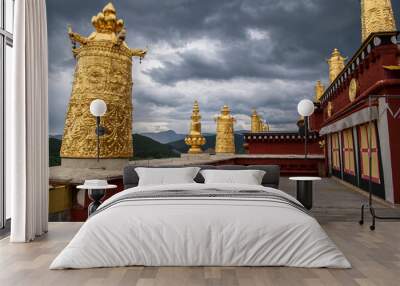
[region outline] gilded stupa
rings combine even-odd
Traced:
[[[215,119],[217,127],[216,128],[216,140],[215,151],[218,155],[218,153],[229,153],[234,154],[235,152],[234,131],[234,127],[235,119],[230,113],[230,108],[225,104],[221,110],[221,114],[216,117]]]
[[[325,87],[324,86],[320,80],[318,80],[315,86],[315,99],[314,97],[315,102],[320,102],[320,100],[322,97],[324,93],[325,89]]]
[[[331,84],[334,81],[344,68],[345,66],[345,62],[346,58],[342,56],[338,49],[336,48],[335,48],[332,53],[330,58],[327,60],[329,67],[329,79]]]
[[[257,113],[256,109],[253,109],[251,117],[251,133],[254,133],[265,132],[269,131],[269,125],[263,121],[263,118]]]
[[[361,0],[361,16],[362,38],[363,42],[371,33],[380,32],[386,32],[397,31],[391,0]]]
[[[193,107],[191,118],[190,130],[188,135],[186,136],[185,141],[186,145],[190,146],[190,149],[188,151],[189,154],[197,154],[202,153],[202,151],[201,146],[205,144],[206,144],[206,140],[202,134],[201,133],[201,118],[199,106],[197,101],[195,101]]]
[[[72,51],[76,61],[72,92],[67,110],[62,144],[60,154],[62,158],[97,158],[96,118],[89,111],[90,103],[95,99],[103,99],[107,105],[107,112],[101,119],[101,125],[105,127],[106,134],[100,137],[100,158],[129,158],[133,156],[132,135],[132,57],[144,58],[146,50],[128,48],[125,39],[126,33],[123,20],[117,18],[116,11],[113,5],[109,2],[98,15],[92,17],[92,21],[95,31],[87,37],[82,36],[72,31],[71,27],[68,27],[68,33],[73,45]]]

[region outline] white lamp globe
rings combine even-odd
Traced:
[[[313,114],[314,112],[314,104],[311,100],[305,99],[304,99],[299,102],[297,107],[298,113],[302,116],[309,116]]]
[[[90,111],[93,116],[97,117],[104,116],[107,110],[107,106],[104,100],[98,99],[96,99],[92,101],[90,105]]]

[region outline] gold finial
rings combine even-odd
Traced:
[[[262,127],[262,131],[265,132],[271,131],[270,130],[270,128],[269,124],[265,122],[266,123],[263,123]]]
[[[235,153],[234,129],[235,118],[231,116],[229,107],[225,104],[221,110],[221,114],[216,117],[215,120],[217,124],[216,137],[216,142],[215,151],[218,155],[218,153]]]
[[[114,13],[115,15],[116,11],[115,8],[111,2],[110,2],[102,9],[104,10],[102,10],[105,15],[107,12]]]
[[[262,116],[257,113],[256,109],[253,109],[251,117],[251,133],[257,133],[262,132],[269,131],[269,127],[268,124],[264,123]]]
[[[380,32],[387,32],[396,31],[397,29],[391,2],[391,0],[361,0],[361,15],[362,37],[362,43],[371,33]]]
[[[320,100],[324,93],[325,89],[325,88],[321,81],[319,80],[318,80],[315,87],[315,102],[320,102]]]
[[[108,3],[103,9],[102,12],[100,12],[95,16],[92,17],[92,24],[96,30],[96,32],[101,34],[104,33],[108,33],[109,34],[113,32],[114,36],[118,33],[123,29],[124,23],[122,19],[117,19],[116,12],[116,11],[112,3]]]
[[[190,129],[189,133],[186,137],[185,140],[185,144],[191,147],[190,148],[188,152],[188,153],[193,154],[197,154],[202,153],[202,151],[201,146],[205,144],[206,140],[203,135],[202,137],[201,130],[201,118],[199,106],[197,101],[195,101],[193,107],[193,112],[192,110]]]
[[[343,57],[337,48],[335,48],[332,53],[330,58],[327,60],[329,67],[329,75],[330,83],[332,83],[344,68],[345,66],[345,60],[348,58]]]
[[[251,117],[251,133],[256,133],[260,131],[259,128],[259,116],[256,110],[257,109],[253,109]]]
[[[91,102],[95,99],[103,99],[107,105],[107,113],[102,117],[101,122],[108,132],[100,140],[100,158],[129,158],[133,156],[132,135],[132,56],[143,57],[147,51],[138,49],[130,49],[125,42],[126,33],[123,20],[118,18],[114,7],[110,2],[91,20],[95,30],[88,38],[72,31],[69,25],[67,32],[73,43],[73,52],[77,59],[71,95],[66,116],[63,139],[60,153],[62,158],[96,158],[97,152],[97,143],[95,130],[96,120],[90,113],[89,108]]]

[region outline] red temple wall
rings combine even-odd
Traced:
[[[390,114],[388,114],[388,121],[389,137],[391,158],[392,172],[393,183],[394,197],[394,203],[400,203],[400,181],[398,177],[400,172],[400,115],[395,118]],[[388,99],[389,107],[390,105],[391,110],[395,113],[400,110],[400,99]],[[400,90],[399,92],[396,94],[400,94]]]
[[[300,155],[304,155],[305,150],[304,146],[304,142],[298,141],[293,142],[287,141],[277,141],[273,142],[270,141],[266,142],[249,142],[248,146],[248,150],[249,154],[269,154],[278,155],[287,154]],[[324,153],[323,149],[320,146],[318,142],[312,142],[307,144],[308,154],[316,154],[323,155]]]
[[[347,118],[350,115],[364,108],[368,107],[368,97],[371,95],[400,95],[400,71],[398,70],[400,54],[399,46],[395,44],[390,39],[391,35],[382,33],[382,35],[376,35],[382,40],[382,44],[377,46],[373,35],[368,41],[363,44],[346,66],[343,73],[335,80],[325,93],[316,111],[310,119],[310,125],[313,130],[329,125],[339,120]],[[396,203],[400,203],[400,180],[398,180],[398,175],[400,171],[400,113],[395,119],[389,112],[387,115],[389,135],[390,162],[386,162],[382,161],[383,167],[383,171],[390,170],[384,167],[391,163],[392,173],[388,175],[392,177],[394,201]],[[350,82],[353,78],[357,78],[358,88],[356,99],[350,103],[349,94],[349,86]],[[400,99],[388,99],[391,110],[395,113],[400,109]],[[332,115],[328,117],[328,102],[332,102]],[[379,103],[375,99],[372,103],[376,107]],[[371,52],[367,52],[367,46],[372,48]],[[322,112],[323,115],[321,119],[318,112]],[[360,187],[366,189],[364,185]]]
[[[333,116],[328,118],[326,104],[321,106],[324,110],[323,115],[323,120],[319,121],[324,125],[333,122],[338,119],[343,118],[344,114],[338,114],[347,109],[370,94],[369,89],[379,84],[373,91],[374,94],[381,94],[379,83],[383,80],[392,79],[398,79],[398,73],[385,70],[382,66],[396,65],[398,64],[397,55],[398,51],[396,45],[387,45],[389,46],[376,47],[373,51],[361,64],[352,77],[350,77],[337,89],[336,94],[332,100],[333,109],[332,112]],[[357,78],[360,92],[355,102],[350,102],[348,94],[349,94],[349,84],[352,78]],[[313,115],[310,121],[318,121],[318,119],[312,119],[319,116]],[[361,109],[364,106],[360,106]]]
[[[323,111],[320,109],[316,109],[314,113],[309,119],[309,127],[311,131],[319,131],[323,122]]]

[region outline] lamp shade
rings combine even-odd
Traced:
[[[92,115],[97,117],[102,116],[106,113],[107,109],[107,106],[104,100],[98,99],[96,99],[92,101],[90,105],[90,111]]]
[[[299,102],[297,107],[298,113],[302,116],[309,116],[313,114],[314,112],[314,104],[311,100],[305,99],[304,99]]]

